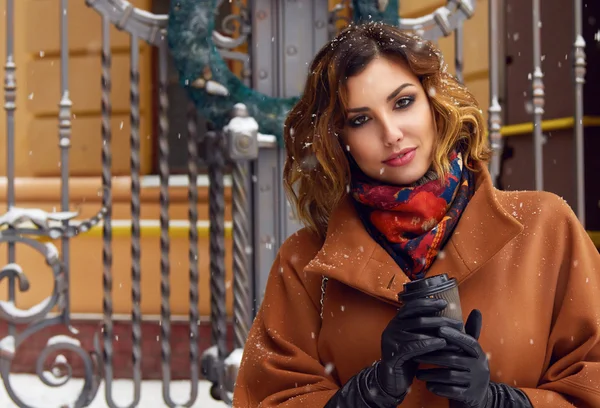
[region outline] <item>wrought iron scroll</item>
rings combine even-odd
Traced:
[[[32,335],[50,326],[62,324],[66,321],[66,299],[69,295],[69,283],[58,250],[54,244],[40,242],[35,236],[46,235],[43,230],[33,230],[30,238],[17,222],[13,228],[0,231],[0,243],[19,244],[27,245],[43,255],[46,263],[51,268],[54,284],[50,296],[27,310],[17,308],[12,300],[0,302],[0,317],[11,325],[22,324],[27,325],[19,334],[9,334],[0,340],[0,374],[9,397],[21,408],[35,408],[21,398],[11,384],[11,366],[20,346]],[[49,369],[45,369],[48,356],[60,350],[73,352],[83,361],[84,375],[84,383],[81,391],[71,406],[78,408],[86,406],[95,398],[100,382],[100,374],[94,356],[87,353],[76,338],[77,331],[69,326],[71,335],[54,336],[49,340],[37,359],[36,372],[41,381],[46,385],[52,387],[59,387],[67,383],[72,377],[71,365],[62,354],[55,358]],[[29,290],[29,280],[20,266],[15,263],[9,263],[0,270],[0,281],[9,277],[19,284],[19,290],[23,292]],[[54,307],[59,311],[57,316],[47,317]]]

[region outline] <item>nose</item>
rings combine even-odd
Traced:
[[[403,140],[404,136],[402,131],[396,122],[389,120],[383,121],[383,140],[386,147],[390,147],[398,143]]]

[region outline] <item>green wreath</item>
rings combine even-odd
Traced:
[[[218,0],[173,0],[170,7],[167,40],[182,84],[186,89],[191,99],[201,114],[217,128],[221,128],[228,123],[234,104],[241,102],[247,106],[249,114],[257,120],[261,133],[275,135],[282,144],[283,124],[286,116],[299,97],[285,98],[271,97],[249,88],[231,72],[213,42],[212,37],[215,26],[215,18]],[[389,24],[398,25],[399,0],[353,0],[353,18],[354,22],[381,21]]]

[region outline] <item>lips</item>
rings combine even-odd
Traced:
[[[417,149],[415,147],[411,147],[409,148],[405,148],[396,153],[393,154],[383,161],[385,163],[393,160],[400,159],[406,155],[407,154]]]

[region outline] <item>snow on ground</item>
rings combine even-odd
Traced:
[[[83,385],[83,379],[72,379],[63,386],[55,388],[47,387],[35,375],[17,374],[10,374],[10,382],[14,391],[25,403],[34,408],[61,408],[66,404],[73,403],[78,396]],[[167,407],[162,398],[162,381],[142,381],[141,392],[141,398],[138,407],[143,408],[162,408]],[[114,380],[112,384],[113,398],[117,406],[127,406],[133,401],[133,384],[131,380]],[[209,393],[210,383],[206,381],[200,381],[199,385],[198,398],[192,408],[226,408],[227,404],[212,399]],[[177,403],[185,403],[189,397],[190,391],[189,381],[172,381],[171,386],[171,397]],[[89,408],[106,408],[104,381]],[[0,386],[0,408],[17,408],[8,395],[2,382]]]

